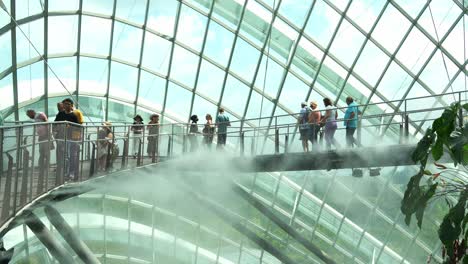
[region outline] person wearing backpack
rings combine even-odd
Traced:
[[[302,144],[304,152],[309,152],[308,141],[310,136],[309,129],[310,131],[310,126],[308,120],[309,115],[311,111],[311,109],[307,106],[307,102],[302,102],[301,104],[301,108],[300,113],[298,119],[298,123],[300,135],[300,139],[302,142]]]
[[[219,113],[216,119],[217,133],[217,149],[220,149],[226,145],[227,131],[227,126],[231,126],[229,118],[224,112],[224,108],[219,108]]]

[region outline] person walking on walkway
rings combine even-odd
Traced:
[[[203,135],[203,143],[208,147],[206,148],[210,149],[213,141],[214,134],[215,128],[213,124],[212,116],[210,114],[206,114],[206,117],[205,115],[206,122],[202,131]]]
[[[326,147],[328,151],[329,149],[330,151],[332,143],[336,148],[336,142],[334,138],[334,135],[337,129],[337,125],[336,121],[337,117],[337,110],[335,106],[334,106],[329,98],[324,98],[323,101],[325,106],[325,110],[326,110],[325,114],[321,121],[325,128],[325,135]]]
[[[217,136],[217,148],[219,149],[226,145],[227,133],[227,126],[231,126],[229,118],[224,112],[224,108],[219,108],[219,113],[216,119],[216,126],[218,127]]]
[[[52,149],[53,143],[50,138],[49,127],[47,124],[42,125],[37,125],[35,129],[36,129],[36,133],[38,137],[39,150],[39,154],[38,167],[39,169],[38,188],[41,192],[43,187],[44,181],[44,175],[46,171],[49,167],[50,151]],[[35,123],[47,122],[48,120],[47,116],[42,112],[37,112],[33,109],[29,109],[26,113],[29,118],[33,119]]]
[[[147,140],[148,138],[147,152],[148,156],[157,158],[159,154],[158,150],[159,130],[159,115],[157,114],[153,114],[150,116],[150,120],[147,127],[148,135]]]
[[[143,131],[144,126],[143,119],[140,115],[137,114],[133,119],[134,121],[132,127],[131,125],[131,130],[133,134],[132,143],[132,147],[133,157],[134,159],[138,155],[140,142],[142,140],[141,136]]]
[[[309,116],[311,109],[308,107],[306,102],[302,102],[301,104],[301,108],[298,119],[298,123],[300,135],[300,139],[302,142],[303,151],[305,152],[309,152],[308,141],[310,137],[310,126],[308,122]]]
[[[318,135],[320,130],[321,114],[319,110],[318,111],[318,106],[317,102],[313,101],[310,104],[311,111],[308,118],[308,122],[310,126],[310,130],[309,132],[310,136],[309,140],[310,139],[314,148],[318,148],[319,146],[317,143]]]
[[[190,117],[191,123],[189,128],[189,132],[190,150],[191,152],[195,152],[198,148],[198,142],[196,136],[199,133],[198,128],[197,122],[199,120],[197,115],[193,115]]]
[[[346,143],[349,148],[353,148],[356,143],[354,136],[355,131],[357,127],[358,121],[358,115],[359,111],[357,105],[354,101],[352,97],[347,97],[346,100],[348,107],[345,113],[344,120],[344,125],[346,129]]]

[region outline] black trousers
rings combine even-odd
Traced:
[[[354,136],[353,136],[355,132],[356,128],[348,127],[346,127],[346,140],[347,146],[352,148],[356,143]]]

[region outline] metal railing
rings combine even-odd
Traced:
[[[155,163],[171,158],[191,153],[195,155],[202,151],[212,151],[216,148],[243,156],[267,155],[303,151],[302,142],[298,138],[298,114],[231,121],[226,133],[226,147],[216,143],[220,137],[218,124],[214,124],[211,129],[204,129],[206,124],[190,124],[184,123],[135,125],[123,123],[117,123],[107,126],[92,124],[81,125],[65,122],[54,122],[32,123],[0,127],[0,151],[2,155],[0,166],[0,224],[4,223],[24,206],[42,194],[67,182],[80,182],[95,176],[118,170]],[[411,135],[425,129],[436,118],[441,114],[445,107],[441,106],[422,109],[409,109],[374,115],[364,113],[358,116],[358,125],[355,137],[357,147],[363,146],[403,144],[415,140]],[[346,137],[342,112],[347,108],[336,108],[339,113],[338,128],[335,133],[336,144],[332,148],[342,148]],[[326,150],[323,126],[317,133],[317,141],[310,145],[312,152]],[[465,113],[460,113],[459,126],[463,125]],[[372,105],[384,110],[386,102]]]

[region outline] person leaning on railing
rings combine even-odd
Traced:
[[[150,120],[147,127],[148,131],[148,138],[147,136],[148,142],[147,149],[147,153],[149,157],[153,157],[155,155],[157,156],[158,152],[158,148],[159,130],[159,115],[157,114],[153,114],[150,116]]]

